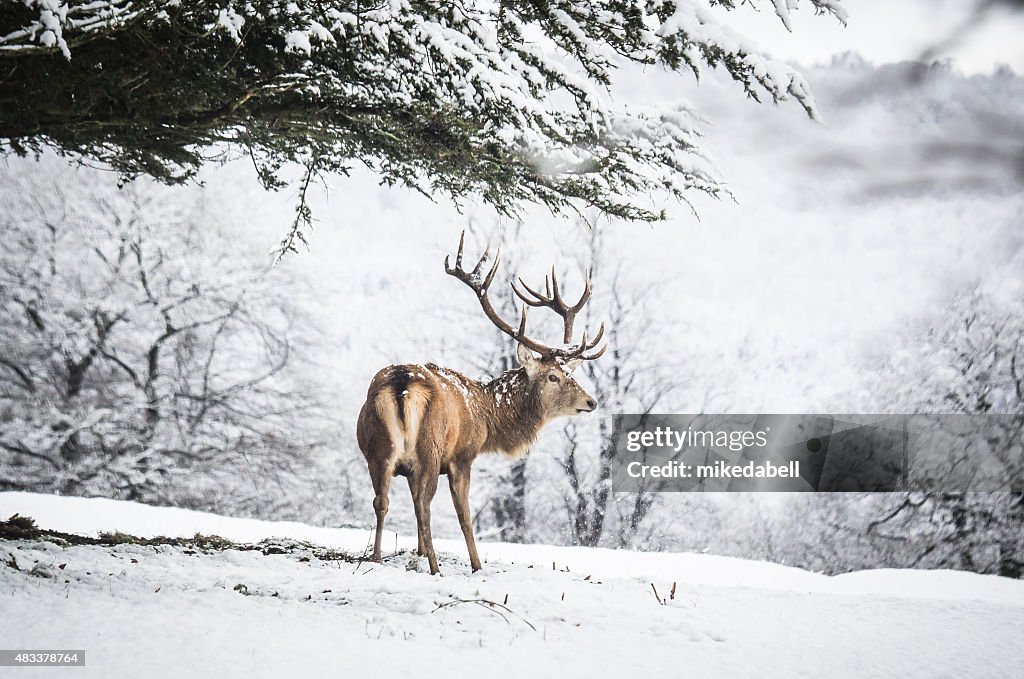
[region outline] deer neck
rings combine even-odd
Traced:
[[[487,400],[490,416],[487,423],[488,437],[485,449],[506,454],[515,457],[521,457],[536,438],[544,423],[543,414],[539,398],[532,392],[525,369],[519,368],[504,373],[485,385],[484,390]]]

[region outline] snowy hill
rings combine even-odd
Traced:
[[[430,577],[409,549],[412,537],[391,535],[391,554],[382,565],[360,561],[370,532],[240,519],[108,500],[0,492],[0,517],[29,516],[42,528],[86,535],[117,531],[141,537],[215,535],[246,544],[276,537],[260,549],[198,549],[180,545],[63,546],[44,540],[0,540],[0,594],[4,601],[0,632],[4,648],[86,648],[85,676],[224,676],[271,677],[370,672],[379,677],[473,674],[578,677],[611,676],[797,676],[1016,677],[1024,659],[1024,582],[950,571],[875,571],[828,577],[778,565],[697,554],[641,553],[598,549],[483,543],[484,571],[470,575],[461,541],[437,540],[443,577]],[[301,540],[353,554],[357,558],[340,560],[288,541]]]

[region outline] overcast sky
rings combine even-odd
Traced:
[[[801,3],[801,9],[793,16],[793,33],[789,34],[768,8],[769,2],[757,13],[747,5],[730,14],[730,24],[752,38],[776,57],[803,65],[829,61],[833,55],[849,51],[856,51],[874,64],[918,58],[926,51],[960,35],[937,53],[937,58],[949,58],[965,73],[989,73],[1001,64],[1008,64],[1019,74],[1024,71],[1024,12],[1012,12],[1003,8],[988,10],[982,21],[965,30],[960,30],[974,13],[976,3],[972,0],[843,0],[850,17],[845,29],[839,22],[814,15],[809,2]]]

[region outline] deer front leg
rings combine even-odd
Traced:
[[[449,467],[449,484],[454,506],[468,549],[472,571],[476,572],[481,569],[481,563],[478,554],[474,536],[469,505],[470,469],[467,465],[464,469],[453,464]]]

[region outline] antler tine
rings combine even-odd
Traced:
[[[526,292],[525,294],[517,288],[514,281],[512,284],[513,292],[525,303],[533,307],[549,306],[552,300],[550,298],[550,285],[546,276],[545,280],[547,291],[547,296],[541,294],[532,288],[519,276],[518,282]],[[526,294],[532,295],[532,299],[527,297]]]
[[[483,290],[487,290],[490,286],[497,271],[501,260],[500,248],[498,248],[495,253],[493,263],[488,273],[483,281],[482,288]],[[489,252],[485,251],[485,257],[480,261],[481,265]]]
[[[600,348],[600,350],[595,353],[583,355],[582,353],[579,358],[586,361],[595,360],[599,358],[607,351],[608,345],[606,344]]]
[[[592,292],[591,285],[591,270],[587,269],[585,276],[585,281],[584,290],[576,304],[572,305],[571,310],[578,313],[589,300]]]
[[[603,337],[605,330],[605,324],[602,322],[599,328],[598,332],[590,342],[588,346],[585,340],[582,344],[584,352],[596,347],[598,343],[599,344]]]
[[[479,277],[485,263],[491,259],[491,249],[489,244],[485,250],[483,254],[474,267],[471,273],[475,277]]]
[[[591,282],[590,278],[591,272],[589,268],[585,274],[584,289],[580,297],[576,303],[572,305],[567,305],[562,297],[560,289],[558,285],[556,273],[553,266],[551,275],[553,282],[553,300],[558,307],[566,312],[570,312],[574,314],[583,308],[591,296]]]
[[[588,354],[586,352],[592,350],[602,341],[605,330],[605,324],[601,323],[597,333],[592,339],[588,339],[586,330],[584,332],[580,343],[571,347],[564,349],[554,349],[552,354],[568,360],[574,359],[589,360],[594,360],[604,354],[607,349],[607,344],[601,347],[596,353]]]
[[[528,293],[530,298],[513,284],[514,291],[521,300],[532,306],[547,306],[563,317],[567,314],[574,314],[580,311],[589,300],[592,291],[591,286],[591,273],[589,269],[585,274],[584,289],[576,304],[570,305],[565,303],[557,278],[557,272],[553,266],[551,274],[545,276],[545,293],[543,294],[531,287],[520,277],[518,279],[519,285]]]
[[[567,308],[562,298],[557,279],[556,267],[552,266],[551,273],[551,281],[552,283],[550,296],[554,304],[558,307],[559,313],[564,314],[564,312]],[[547,283],[547,276],[545,280]]]
[[[480,281],[480,290],[485,290],[490,287],[490,282],[495,281],[495,275],[498,271],[498,267],[502,262],[502,249],[495,250],[495,258],[490,263],[490,267],[481,279],[480,273],[483,269],[483,267],[490,255],[490,247],[483,251],[483,255],[473,268],[472,276],[474,281]]]
[[[450,266],[449,255],[445,255],[444,265],[446,273],[455,276],[457,271],[462,271],[462,262],[464,249],[465,229],[461,232],[458,250],[456,256],[456,262],[454,268]]]

